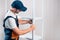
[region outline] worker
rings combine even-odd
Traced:
[[[10,10],[6,14],[3,21],[4,31],[5,32],[5,39],[4,40],[19,40],[19,35],[22,35],[25,34],[35,29],[35,27],[34,24],[31,24],[31,21],[30,20],[23,20],[21,18],[18,18],[18,16],[16,14],[19,14],[20,12],[25,12],[28,9],[23,4],[21,1],[18,0],[18,1],[13,1],[13,3],[11,4],[11,7]],[[31,24],[30,26],[30,28],[24,30],[21,30],[19,29],[19,24],[27,24],[27,23]],[[18,37],[17,39],[15,38]],[[13,36],[13,35],[15,35]],[[15,36],[15,37],[14,37]]]

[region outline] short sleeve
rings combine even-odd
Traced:
[[[8,21],[11,29],[12,29],[16,27],[17,27],[16,23],[14,18],[9,18]]]

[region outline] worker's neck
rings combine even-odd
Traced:
[[[15,14],[16,16],[16,12],[14,10],[10,9],[11,13],[12,11],[14,15]]]

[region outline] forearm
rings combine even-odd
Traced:
[[[20,29],[16,27],[16,28],[13,29],[14,32],[18,35],[22,35],[27,33],[31,31],[32,29],[33,28],[29,28],[25,30],[20,30]]]
[[[17,27],[13,28],[13,31],[18,35],[22,35],[27,33],[35,29],[35,26],[33,24],[30,26],[31,27],[25,30],[21,30]]]
[[[31,28],[29,28],[25,30],[21,30],[19,33],[19,35],[23,35],[31,31]]]
[[[27,24],[29,22],[26,20],[19,20],[19,22],[18,20],[19,24]]]
[[[19,35],[22,35],[27,33],[35,29],[35,26],[33,24],[30,26],[31,27],[25,30],[21,30],[19,33]]]

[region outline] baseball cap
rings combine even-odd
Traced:
[[[14,1],[11,5],[12,7],[18,9],[22,11],[26,11],[27,9],[23,4],[22,2],[18,0],[19,1]]]

